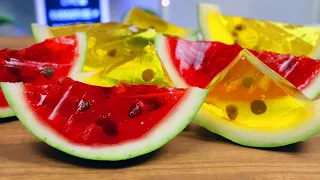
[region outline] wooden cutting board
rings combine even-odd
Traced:
[[[148,180],[165,179],[182,179],[187,180],[192,179],[261,180],[271,179],[276,180],[320,180],[320,135],[314,137],[304,142],[279,148],[267,149],[257,149],[239,146],[217,135],[211,133],[193,124],[191,125],[175,139],[160,149],[150,154],[137,158],[120,162],[99,162],[80,159],[63,153],[48,146],[31,135],[15,118],[0,119],[0,179],[78,179],[144,179]],[[25,37],[23,38],[0,38],[0,49],[7,47],[14,48],[18,48],[25,47],[33,43],[32,37]]]

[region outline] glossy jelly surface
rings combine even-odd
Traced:
[[[0,82],[22,82],[45,83],[54,80],[58,79],[59,77],[68,75],[69,70],[73,64],[74,58],[78,56],[77,47],[77,41],[75,40],[75,36],[67,36],[69,37],[64,37],[49,39],[43,42],[36,44],[24,49],[16,50],[4,49],[0,50]]]
[[[265,50],[285,54],[292,54],[298,56],[302,55],[307,56],[313,52],[319,38],[320,32],[320,27],[301,26],[276,22],[251,19],[242,17],[232,16],[228,16],[217,13],[208,13],[204,22],[207,23],[207,27],[209,31],[211,39],[206,40],[212,40],[230,44],[236,43],[245,48],[251,49],[260,52]]]
[[[227,72],[221,81],[212,88],[206,101],[205,107],[211,111],[211,112],[220,116],[227,120],[250,127],[261,128],[276,128],[287,127],[312,116],[312,115],[316,110],[311,106],[311,102],[306,98],[297,90],[286,86],[268,76],[268,74],[260,71],[245,58],[247,57],[238,57],[235,61],[232,66],[228,66],[224,71],[228,71]]]
[[[292,86],[287,86],[288,81],[280,76],[275,72],[268,68],[257,67],[257,62],[261,62],[255,57],[261,57],[270,54],[269,52],[258,53],[253,51],[250,57],[237,45],[227,45],[216,42],[193,42],[171,38],[167,38],[168,46],[176,68],[189,85],[201,87],[206,87],[212,79],[217,79],[212,82],[216,82],[209,94],[204,105],[206,109],[228,121],[249,127],[270,129],[275,128],[288,127],[312,116],[316,110],[313,107],[311,101],[306,98],[299,90]],[[274,59],[262,58],[264,62],[270,60],[267,64],[281,62],[279,58]],[[307,64],[310,60],[304,60]],[[273,78],[278,76],[280,79]],[[303,73],[299,72],[302,77]]]
[[[216,75],[231,63],[238,54],[243,50],[240,46],[235,44],[231,45],[228,45],[218,42],[200,41],[196,42],[167,37],[166,42],[175,66],[187,83],[193,86],[206,87]],[[320,61],[317,61],[304,56],[297,56],[280,54],[264,51],[259,53],[250,49],[250,52],[266,65],[291,83],[300,90],[304,88],[320,74]]]
[[[255,56],[263,62],[269,67],[283,77],[293,84],[296,87],[301,90],[305,88],[315,77],[320,76],[320,61],[317,61],[304,56],[298,56],[278,54],[270,52],[262,52],[264,53],[255,54]]]
[[[134,25],[140,28],[150,28],[155,29],[158,33],[179,37],[183,37],[192,35],[196,35],[196,31],[182,28],[169,23],[154,15],[144,11],[144,10],[137,8],[132,8],[130,12],[126,15],[124,22],[125,23]]]
[[[68,75],[70,69],[73,63],[75,57],[78,56],[77,47],[77,43],[74,34],[73,36],[63,37],[51,39],[48,39],[41,43],[35,44],[30,47],[24,49],[16,50],[4,49],[0,50],[0,82],[22,82],[43,83],[47,83],[54,80],[58,79],[59,77]],[[8,104],[1,89],[0,94],[0,107],[8,107]]]
[[[216,42],[212,42],[200,41],[196,42],[183,40],[177,38],[173,38],[167,37],[166,40],[171,57],[175,66],[181,75],[190,86],[196,86],[201,88],[205,88],[219,72],[228,66],[237,55],[241,52],[242,48],[237,45],[227,45],[222,43]]]
[[[158,123],[162,121],[181,99],[186,91],[185,89],[163,88],[159,88],[154,85],[131,85],[121,84],[111,87],[102,87],[89,85],[74,81],[68,78],[62,78],[50,85],[38,86],[31,84],[25,84],[25,93],[31,107],[38,116],[41,121],[49,126],[62,136],[73,143],[85,145],[109,145],[118,144],[143,137],[155,127]]]
[[[158,56],[156,51],[152,45],[147,45],[142,49],[131,53],[119,61],[110,61],[104,69],[85,80],[88,83],[92,85],[110,86],[114,86],[121,82],[129,84],[156,84],[161,87],[171,87],[173,86],[167,74],[163,68],[160,60]]]
[[[120,61],[131,53],[140,50],[153,41],[156,34],[154,30],[140,29],[131,25],[126,25],[119,23],[111,22],[109,23],[81,24],[65,26],[55,27],[51,27],[50,29],[54,36],[57,37],[69,35],[73,34],[76,32],[86,32],[88,40],[88,47],[87,51],[85,64],[82,71],[97,72],[113,63]]]

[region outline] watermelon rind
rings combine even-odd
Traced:
[[[221,13],[221,10],[219,6],[212,4],[203,3],[199,3],[198,6],[198,24],[203,40],[212,40],[213,38],[212,36],[211,38],[211,33],[209,31],[208,25],[206,21],[204,20],[207,18],[206,16],[209,12],[214,13]]]
[[[309,103],[310,109],[314,109],[314,113],[312,117],[302,120],[298,123],[289,127],[277,128],[256,128],[234,123],[226,119],[221,118],[210,111],[207,104],[204,103],[194,120],[195,123],[205,128],[214,133],[216,133],[234,142],[245,146],[266,148],[283,146],[305,140],[315,135],[320,132],[320,111],[316,111],[320,109],[320,99]],[[155,44],[158,54],[174,85],[178,87],[188,87],[188,85],[180,75],[175,67],[165,40],[165,36],[157,35]],[[276,81],[282,79],[283,79],[270,69],[266,74]],[[263,68],[260,64],[250,61],[256,66]],[[290,87],[291,86],[286,80],[280,83],[283,83]],[[243,53],[248,55],[250,52],[244,49]]]
[[[81,158],[95,160],[103,160],[112,161],[123,160],[139,156],[153,151],[159,148],[168,142],[176,136],[192,121],[206,98],[208,91],[200,88],[189,88],[182,99],[177,103],[154,129],[141,138],[115,145],[109,146],[84,146],[71,143],[56,133],[49,127],[38,120],[37,114],[31,109],[25,96],[24,89],[24,85],[21,83],[1,83],[5,96],[16,115],[23,125],[34,135],[49,145],[66,153]]]
[[[37,43],[41,42],[48,38],[54,38],[54,36],[51,31],[50,28],[50,26],[37,24],[36,23],[32,23],[31,26],[32,31],[33,35],[34,38]]]
[[[10,107],[3,107],[5,108],[0,108],[0,118],[5,118],[15,116],[14,113]]]
[[[77,32],[79,33],[75,33],[77,42],[78,44],[78,55],[76,59],[75,59],[71,68],[69,72],[68,77],[72,77],[82,71],[85,61],[86,57],[87,47],[87,40],[86,33],[82,32]]]
[[[185,81],[180,75],[180,74],[173,63],[170,53],[168,51],[167,43],[165,43],[165,39],[166,37],[160,34],[158,34],[155,39],[155,43],[154,44],[155,46],[159,57],[162,62],[162,64],[166,70],[169,76],[175,85],[175,87],[182,88],[186,88],[190,86]]]
[[[313,116],[308,119],[301,120],[301,122],[289,127],[281,128],[277,129],[257,128],[250,127],[239,124],[234,123],[228,120],[222,118],[210,112],[210,110],[206,108],[206,104],[205,103],[198,113],[194,121],[199,125],[212,132],[220,135],[234,142],[245,146],[266,148],[277,147],[283,146],[299,142],[304,141],[317,134],[320,132],[320,111],[315,111]],[[316,109],[320,109],[320,100],[316,100],[318,101],[312,102],[312,108]]]
[[[320,60],[320,35],[319,33],[319,37],[316,44],[314,49],[313,50],[309,55],[309,57],[310,57],[315,60]]]
[[[301,90],[303,94],[304,94],[310,99],[315,99],[319,94],[320,96],[320,70],[317,75],[312,79],[313,80],[309,82],[308,86],[307,86],[303,89]]]

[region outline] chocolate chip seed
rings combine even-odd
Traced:
[[[78,111],[85,111],[89,109],[92,105],[93,104],[89,101],[86,101],[86,102],[82,100],[81,100],[79,104],[78,105]]]
[[[246,88],[250,88],[255,82],[255,79],[251,77],[245,77],[242,81],[242,85]]]
[[[111,136],[115,136],[119,135],[119,131],[118,126],[116,122],[111,120],[107,120],[103,123],[105,124],[101,127],[103,127],[103,131],[106,135]]]
[[[44,67],[41,73],[48,79],[51,79],[53,76],[55,72],[53,68],[49,66],[44,66]]]
[[[117,52],[117,49],[113,49],[109,51],[108,54],[109,57],[115,57]]]
[[[236,30],[241,31],[244,29],[244,25],[240,24],[239,24],[236,26],[235,27]]]
[[[238,35],[238,33],[234,31],[232,31],[232,35],[233,37],[237,37]]]
[[[143,71],[142,76],[143,80],[147,82],[152,80],[153,79],[155,74],[153,70],[151,69],[147,69]]]
[[[132,119],[136,117],[141,115],[143,113],[142,110],[142,109],[138,103],[136,103],[132,105],[129,107],[128,115],[130,119],[131,117]]]
[[[226,112],[230,120],[235,120],[236,119],[238,115],[238,111],[236,106],[234,105],[228,105],[226,108]]]
[[[266,103],[261,100],[256,100],[252,102],[251,105],[251,110],[253,114],[258,115],[264,114],[266,112],[267,108]]]

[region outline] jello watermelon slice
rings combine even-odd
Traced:
[[[256,147],[272,147],[281,146],[305,140],[310,137],[316,134],[320,131],[320,115],[318,111],[320,107],[320,100],[311,101],[287,80],[295,80],[288,75],[280,74],[291,68],[291,74],[296,74],[295,69],[299,71],[304,67],[301,62],[308,64],[312,67],[316,67],[313,60],[307,58],[284,55],[278,55],[268,52],[264,52],[260,54],[253,51],[243,50],[239,45],[227,45],[216,42],[191,42],[174,38],[159,36],[156,42],[158,52],[161,58],[162,62],[174,84],[179,87],[187,87],[192,86],[205,87],[213,78],[215,83],[206,100],[195,119],[196,123],[239,144]],[[313,79],[307,68],[306,71],[302,71],[297,79],[298,81],[300,77]],[[292,66],[278,57],[289,58],[293,62],[300,62],[300,64]],[[275,62],[280,64],[277,69],[271,66]],[[278,58],[266,58],[267,55],[274,55]]]
[[[119,84],[118,86],[106,87],[94,86],[75,81],[66,77],[60,79],[54,83],[47,85],[41,85],[17,83],[1,83],[4,89],[4,93],[11,107],[19,119],[26,128],[37,137],[53,147],[72,155],[83,158],[97,160],[121,160],[135,157],[155,150],[169,141],[185,128],[193,119],[207,96],[207,90],[194,87],[186,89],[168,88],[159,88],[155,85],[135,85]]]
[[[243,50],[238,44],[228,45],[218,42],[200,41],[196,42],[184,40],[176,38],[167,37],[159,35],[156,40],[156,44],[157,50],[161,59],[164,63],[169,74],[172,79],[178,87],[188,87],[187,84],[193,86],[204,87],[222,70],[233,61],[236,56]],[[284,78],[301,91],[304,95],[310,99],[313,99],[320,94],[320,62],[304,56],[297,56],[273,53],[273,52],[264,51],[260,53],[250,50],[254,55],[266,65]]]
[[[87,44],[85,34],[81,33],[76,33],[78,34],[70,36],[48,39],[40,43],[36,44],[24,49],[16,50],[4,49],[0,51],[0,82],[19,82],[43,84],[48,83],[57,79],[62,76],[72,76],[81,71],[85,58],[85,52]],[[9,117],[14,115],[7,103],[3,95],[2,91],[0,91],[0,117]]]

